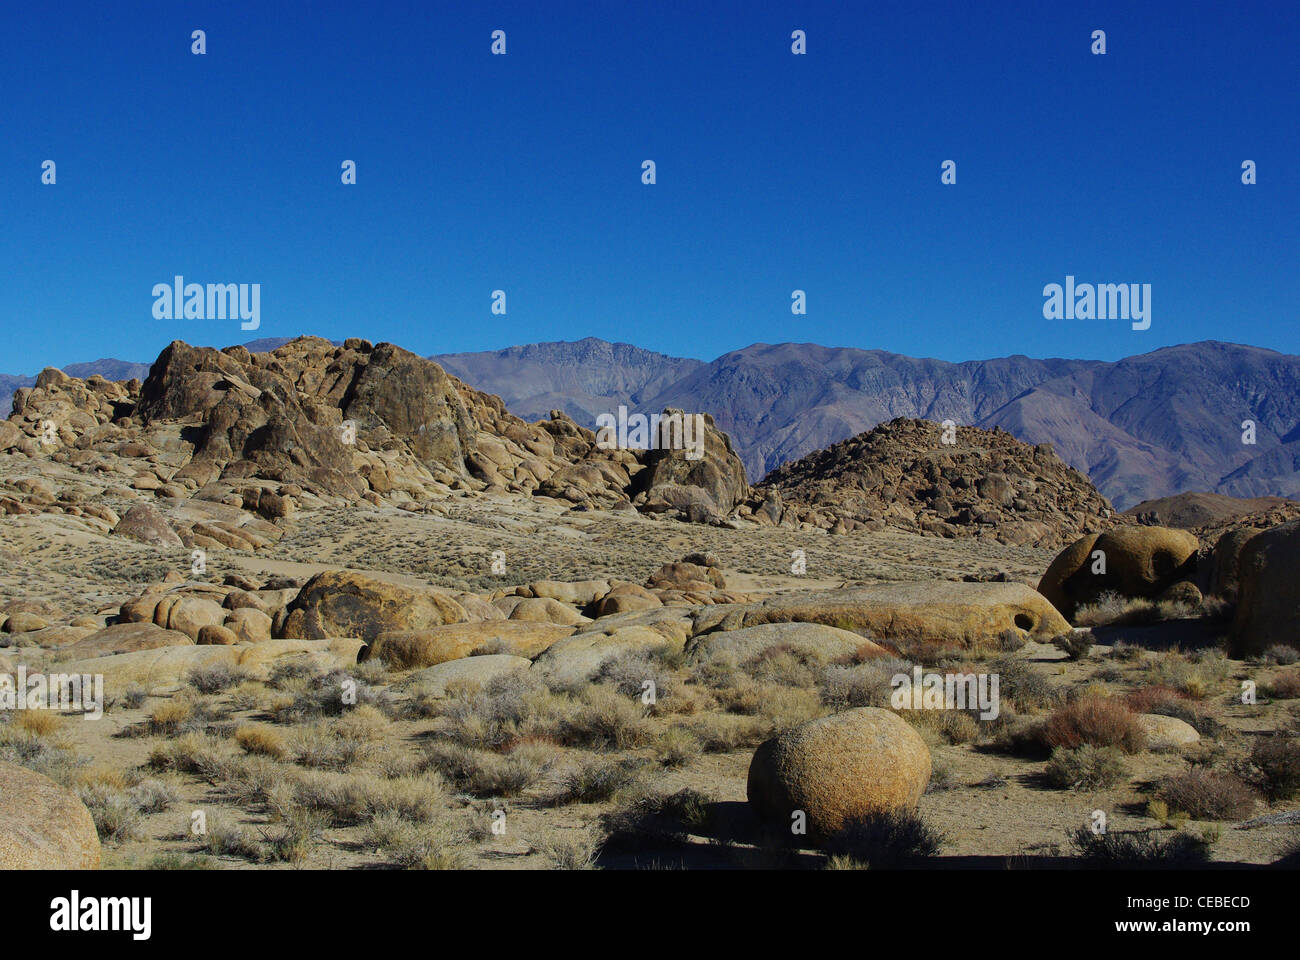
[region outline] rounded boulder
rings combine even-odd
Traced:
[[[915,808],[927,785],[932,770],[929,748],[911,726],[889,711],[865,706],[803,723],[760,745],[748,769],[747,800],[758,816],[788,827],[796,810],[805,813],[809,837],[825,839],[840,830],[847,821],[873,813]]]

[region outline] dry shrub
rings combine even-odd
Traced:
[[[1053,711],[1039,729],[1039,739],[1048,748],[1064,747],[1070,750],[1085,744],[1100,747],[1117,747],[1130,754],[1139,752],[1145,745],[1145,736],[1133,712],[1119,699],[1090,694],[1081,697]]]
[[[158,704],[151,713],[148,722],[148,728],[150,733],[163,736],[176,734],[183,723],[190,719],[194,712],[193,704],[186,700],[174,699]]]
[[[62,725],[62,719],[58,714],[48,710],[28,710],[17,711],[10,721],[10,725],[17,730],[35,737],[47,737],[58,731]]]
[[[1072,749],[1059,747],[1054,749],[1044,773],[1047,780],[1051,785],[1060,789],[1081,790],[1095,790],[1113,786],[1128,776],[1121,752],[1117,747],[1096,747],[1086,744]]]
[[[234,740],[245,752],[280,759],[286,755],[287,751],[284,739],[278,731],[268,726],[260,724],[245,724],[235,729]]]
[[[1277,675],[1266,685],[1265,690],[1266,695],[1275,699],[1293,699],[1300,698],[1300,671],[1287,671]]]
[[[1197,768],[1183,773],[1163,778],[1157,783],[1155,796],[1173,810],[1183,811],[1196,820],[1240,820],[1249,815],[1255,806],[1257,798],[1252,790],[1237,777],[1215,773],[1204,769]]]

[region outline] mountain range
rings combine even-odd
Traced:
[[[670,407],[709,412],[732,439],[752,481],[783,464],[899,417],[952,421],[962,426],[1000,427],[1029,443],[1051,443],[1063,461],[1084,472],[1118,508],[1192,489],[1240,497],[1300,496],[1300,356],[1213,340],[1170,347],[1112,362],[1018,356],[956,363],[873,350],[805,344],[754,344],[707,362],[653,352],[628,344],[589,338],[580,341],[531,344],[492,351],[435,355],[430,358],[473,387],[499,395],[510,411],[527,420],[542,419],[558,408],[586,426],[623,404],[632,411],[655,412]],[[109,379],[144,378],[150,365],[105,359],[64,368],[81,378],[97,372]],[[7,411],[14,388],[33,384],[34,378],[0,375],[0,409]],[[245,345],[255,352],[275,349],[285,339],[264,339]],[[1247,421],[1253,423],[1253,443],[1246,443]]]
[[[1121,509],[1146,500],[1192,489],[1245,497],[1300,495],[1300,357],[1249,346],[1209,341],[1170,347],[1115,362],[1011,357],[955,363],[872,350],[791,343],[750,345],[705,363],[590,338],[572,343],[547,343],[487,352],[436,355],[432,358],[453,374],[483,390],[499,394],[514,413],[531,420],[559,407],[584,424],[622,403],[645,412],[674,407],[707,411],[730,436],[753,481],[786,462],[900,417],[953,421],[962,426],[1001,427],[1028,443],[1051,443],[1064,461],[1082,471]],[[1243,443],[1243,421],[1254,421],[1254,444]]]

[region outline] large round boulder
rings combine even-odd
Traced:
[[[1300,576],[1300,519],[1273,527],[1249,539],[1242,548],[1238,566],[1238,597],[1232,636],[1234,656],[1246,656],[1257,654],[1276,644],[1300,648]]]
[[[1066,618],[1073,619],[1079,607],[1093,602],[1104,594],[1113,593],[1126,598],[1155,599],[1180,580],[1195,580],[1195,566],[1199,542],[1196,536],[1185,530],[1155,526],[1129,525],[1114,528],[1099,535],[1090,535],[1069,545],[1054,560],[1040,581],[1039,590]],[[1097,556],[1099,552],[1104,556],[1104,572]]]
[[[467,620],[467,614],[463,607],[448,595],[430,588],[418,589],[392,583],[346,570],[322,572],[308,581],[288,607],[287,614],[277,636],[284,638],[319,639],[348,636],[372,643],[382,632],[419,630]]]
[[[914,809],[928,784],[931,771],[931,754],[921,737],[903,720],[889,711],[865,706],[803,723],[762,744],[754,755],[748,772],[747,797],[757,816],[788,828],[796,811],[804,812],[809,837],[822,840],[838,832],[846,822],[872,813]]]
[[[84,804],[70,792],[45,776],[23,767],[4,761],[0,761],[0,855],[0,870],[37,869],[59,869],[78,870],[95,869],[100,865],[101,849],[93,819]]]

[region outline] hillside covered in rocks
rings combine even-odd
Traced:
[[[1080,533],[1098,532],[1112,523],[1112,507],[1085,475],[1063,463],[1048,444],[1029,446],[1001,429],[954,428],[946,444],[943,426],[930,422],[899,418],[774,470],[754,489],[758,511],[793,518],[839,532],[888,526],[940,536],[985,538],[1004,543],[1053,547],[1069,542]]]
[[[585,510],[597,505],[708,522],[722,520],[749,491],[730,441],[705,418],[704,456],[692,461],[684,450],[601,449],[594,434],[559,411],[532,425],[508,413],[499,398],[482,393],[447,374],[437,364],[395,346],[351,339],[339,346],[318,338],[300,338],[267,353],[252,353],[242,346],[218,350],[174,342],[163,351],[143,381],[112,382],[95,375],[84,381],[51,368],[14,394],[14,413],[0,424],[0,451],[24,454],[33,461],[33,474],[6,481],[0,489],[0,506],[6,513],[61,512],[115,526],[119,519],[101,498],[149,496],[189,508],[207,526],[197,544],[234,537],[253,543],[275,535],[265,526],[301,509],[368,501],[417,512],[435,510],[448,497],[487,495],[546,496]],[[80,475],[80,484],[51,484],[45,474]]]

